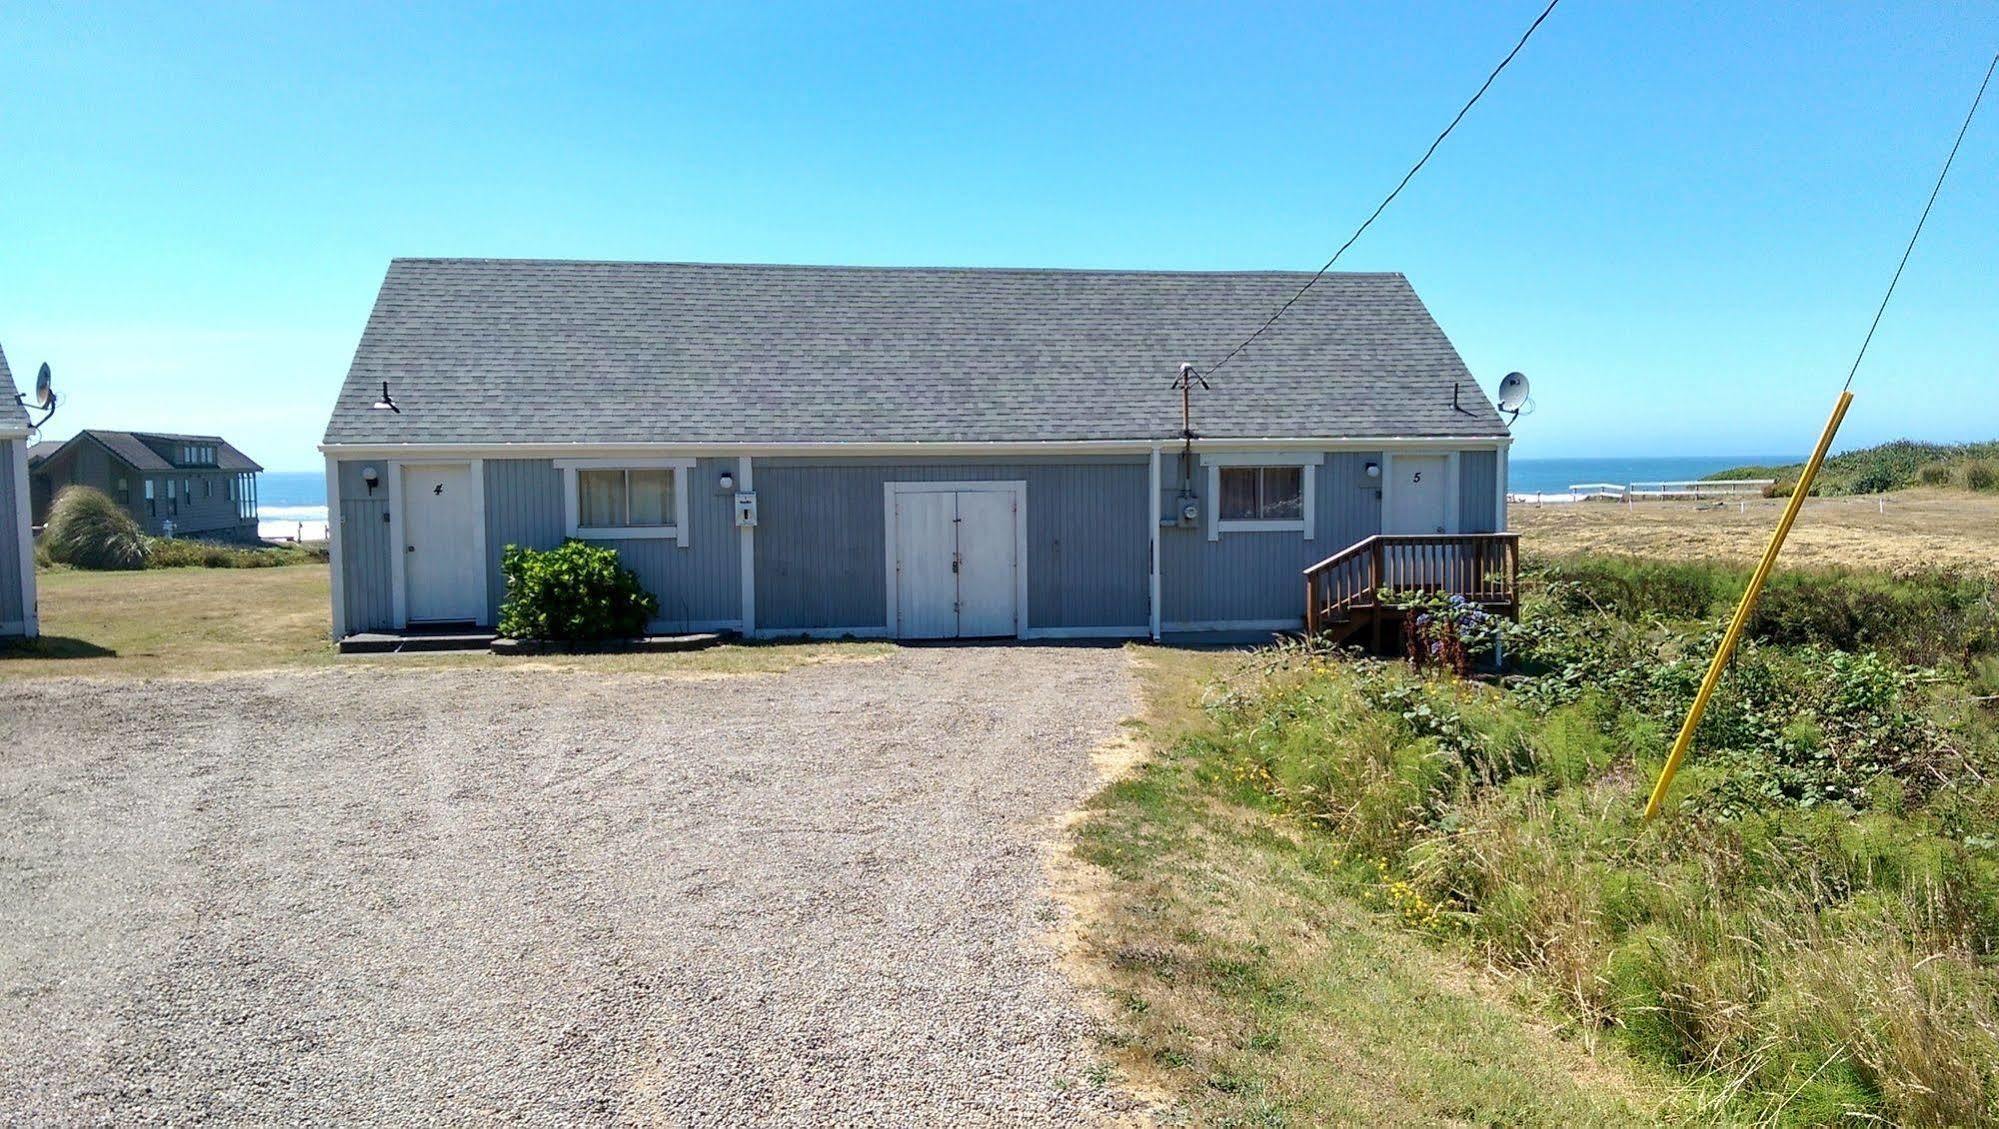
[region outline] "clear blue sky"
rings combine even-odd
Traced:
[[[216,7],[12,3],[0,11],[0,341],[22,382],[46,359],[71,399],[51,433],[93,425],[222,431],[275,470],[318,467],[314,444],[391,255],[470,255],[827,263],[1178,268],[1315,268],[1399,176],[1541,5],[1504,3],[1127,8],[1073,3],[898,11],[849,4],[753,11],[709,3],[675,13],[586,10]],[[1566,0],[1491,94],[1342,266],[1408,273],[1487,389],[1509,368],[1531,374],[1540,409],[1518,427],[1517,456],[1799,451],[1813,438],[1999,34],[1999,8],[1988,4],[1637,4]],[[1947,440],[1999,437],[1999,97],[1983,110],[1860,379],[1842,447],[1904,435]]]

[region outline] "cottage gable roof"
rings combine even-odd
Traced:
[[[15,399],[17,391],[3,351],[0,351],[0,433],[17,433],[25,431],[29,422],[29,417],[21,402]]]
[[[1239,342],[1310,276],[1300,274],[833,267],[398,258],[390,266],[329,423],[327,443],[954,443],[1170,439],[1181,431],[1179,396],[1171,385],[1180,362],[1208,363]],[[1330,274],[1195,397],[1195,429],[1209,438],[1502,437],[1506,429],[1446,337],[1401,274]],[[372,409],[386,380],[400,413]]]
[[[87,439],[95,441],[132,468],[144,472],[184,469],[196,471],[214,469],[241,472],[261,472],[263,467],[218,436],[124,431],[92,428],[83,430],[63,443],[40,443],[30,450],[31,456],[44,461],[70,446]],[[213,466],[180,465],[162,456],[153,444],[172,446],[186,444],[216,447],[217,460]]]

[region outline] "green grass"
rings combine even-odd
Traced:
[[[1513,988],[1401,927],[1399,914],[1367,906],[1346,873],[1345,848],[1292,818],[1216,744],[1212,719],[1197,707],[1205,680],[1217,674],[1257,679],[1240,656],[1139,648],[1149,712],[1140,733],[1156,751],[1152,760],[1096,797],[1076,839],[1078,857],[1107,871],[1109,882],[1084,915],[1084,943],[1094,978],[1115,1003],[1112,1056],[1130,1078],[1170,1093],[1187,1121],[1222,1125],[1409,1124],[1647,1124],[1685,1111],[1677,1091],[1662,1074],[1607,1046],[1593,1055],[1583,1039],[1555,1034],[1553,1014],[1517,999]]]
[[[1653,777],[1714,645],[1724,575],[1630,562],[1569,561],[1569,578],[1543,576],[1508,647],[1526,673],[1505,686],[1413,674],[1403,664],[1274,651],[1212,698],[1205,723],[1165,734],[1168,752],[1102,797],[1080,851],[1109,869],[1117,894],[1100,951],[1121,978],[1136,1069],[1151,1061],[1184,1093],[1199,1121],[1747,1119],[1783,1123],[1977,1124],[1999,1120],[1999,714],[1970,693],[1990,683],[1989,621],[1947,628],[1929,622],[1937,593],[1974,605],[1956,579],[1841,576],[1799,589],[1801,608],[1861,586],[1896,608],[1899,600],[1932,609],[1881,615],[1866,640],[1836,645],[1774,622],[1748,641],[1717,693],[1665,815],[1649,826],[1638,819]],[[1453,994],[1450,969],[1494,968],[1535,1008],[1527,1017],[1463,989]],[[1508,1064],[1505,1082],[1465,1068],[1471,1061]],[[1556,1040],[1535,1030],[1533,1014],[1558,1018]],[[1515,1055],[1540,1064],[1537,1074],[1513,1075]],[[1926,666],[1902,667],[1894,655],[1927,654]]]
[[[1985,492],[1999,491],[1999,441],[1961,444],[1943,444],[1901,440],[1830,456],[1822,466],[1812,492],[1819,495],[1873,494],[1919,486],[1950,487]],[[1778,494],[1788,494],[1801,476],[1804,463],[1771,466],[1742,466],[1708,476],[1712,479],[1776,479]]]

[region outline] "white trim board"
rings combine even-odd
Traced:
[[[326,459],[326,486],[328,509],[328,537],[331,604],[331,632],[333,640],[337,642],[348,635],[345,602],[344,565],[342,529],[343,523],[340,484],[340,462],[329,455]]]
[[[1027,483],[1023,480],[977,480],[973,481],[884,481],[884,557],[886,580],[886,627],[889,637],[899,637],[896,524],[896,498],[900,493],[1008,492],[1014,496],[1016,606],[1015,611],[1016,637],[1020,637],[1029,621],[1029,603],[1027,525]]]
[[[745,635],[753,635],[755,631],[756,613],[755,552],[755,526],[747,524],[738,525],[739,533],[739,609],[742,625],[741,629]],[[735,489],[737,493],[754,493],[752,456],[744,455],[738,458]]]
[[[681,549],[689,545],[689,494],[692,489],[696,460],[690,457],[672,458],[626,458],[558,459],[554,465],[561,473],[566,537],[591,541],[645,539],[674,540]],[[581,469],[605,470],[668,469],[674,470],[674,525],[669,527],[604,528],[581,526],[576,472]]]
[[[14,481],[14,517],[19,544],[20,594],[22,613],[19,633],[30,638],[39,635],[39,625],[31,516],[31,500],[32,486],[27,464],[27,442],[24,436],[9,441],[13,445],[12,474]]]
[[[1149,503],[1147,508],[1149,537],[1149,636],[1156,641],[1160,638],[1162,609],[1161,520],[1160,508],[1162,493],[1161,445],[1156,443],[1151,446],[1149,465]]]
[[[403,467],[465,465],[468,469],[468,482],[471,493],[470,504],[474,514],[474,554],[478,564],[479,603],[474,623],[485,623],[491,618],[490,579],[491,564],[488,552],[483,459],[413,459],[388,461],[386,473],[389,481],[390,528],[391,584],[392,620],[398,629],[408,629],[406,569],[407,551],[395,546],[406,546],[402,517]]]
[[[785,443],[716,442],[600,443],[583,442],[453,443],[325,443],[318,450],[344,458],[416,456],[442,456],[531,459],[572,456],[578,458],[713,457],[749,455],[768,457],[830,456],[834,457],[911,456],[1117,454],[1146,455],[1156,443],[1179,445],[1178,435],[1152,438],[1072,441]],[[1389,449],[1488,450],[1509,446],[1511,436],[1476,436],[1459,438],[1428,436],[1302,436],[1279,438],[1216,438],[1194,441],[1196,452],[1261,450],[1380,451]]]

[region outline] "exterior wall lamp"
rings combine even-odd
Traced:
[[[376,468],[372,465],[362,468],[361,477],[369,494],[374,492],[379,482],[379,474]]]

